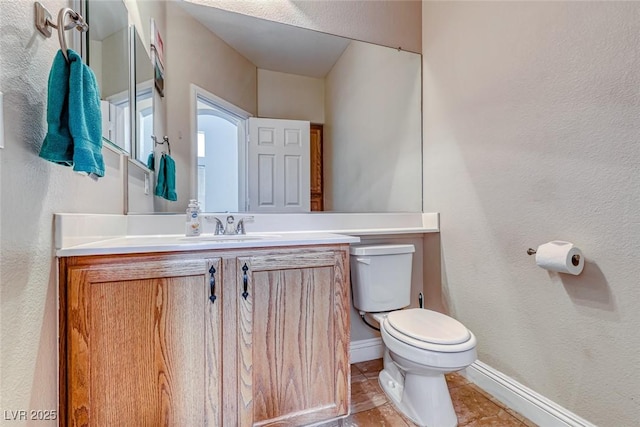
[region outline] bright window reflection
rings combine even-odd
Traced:
[[[244,210],[244,203],[240,195],[240,184],[238,178],[240,174],[240,162],[245,160],[240,155],[240,147],[244,140],[244,119],[230,112],[220,105],[213,99],[208,99],[201,95],[197,95],[197,125],[198,199],[206,212],[235,212]]]
[[[205,157],[205,151],[206,153],[205,146],[205,132],[203,131],[198,131],[197,134],[197,154],[198,158]]]

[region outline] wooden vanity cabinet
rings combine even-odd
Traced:
[[[284,425],[300,426],[347,414],[349,406],[349,292],[347,252],[326,250],[319,252],[306,252],[241,256],[236,258],[236,280],[242,293],[237,292],[238,368],[238,410],[240,426]]]
[[[61,258],[60,316],[61,332],[61,413],[68,425],[79,426],[139,425],[161,426],[221,425],[221,306],[219,300],[212,304],[209,299],[210,291],[211,267],[215,268],[214,280],[221,280],[221,258],[204,256],[95,256]]]
[[[305,425],[346,415],[349,407],[349,314],[348,245],[328,245],[315,247],[211,251],[181,253],[68,257],[60,259],[60,408],[62,425],[201,426],[220,426]]]

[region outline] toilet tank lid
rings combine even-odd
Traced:
[[[363,255],[367,256],[399,254],[412,253],[416,251],[414,245],[406,244],[398,244],[394,245],[366,245],[350,246],[350,255]]]

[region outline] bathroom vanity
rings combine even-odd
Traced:
[[[213,228],[198,238],[184,237],[184,215],[121,215],[55,214],[55,248],[59,262],[60,332],[60,425],[279,426],[299,426],[319,423],[346,415],[350,407],[350,323],[349,244],[360,241],[359,237],[412,236],[438,232],[438,214],[421,213],[371,214],[257,214],[247,236],[213,236]]]
[[[296,240],[291,236],[277,240],[216,241],[182,245],[177,238],[165,244],[147,239],[112,239],[68,251],[59,251],[60,299],[60,404],[62,425],[127,425],[135,420],[134,425],[215,426],[306,425],[346,415],[349,409],[350,390],[349,341],[349,307],[350,303],[348,243],[359,239],[336,235],[324,240],[321,235]]]

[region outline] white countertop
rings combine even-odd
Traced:
[[[329,213],[297,214],[251,214],[255,220],[247,226],[248,238],[220,236],[213,237],[214,225],[204,220],[202,236],[195,237],[184,237],[184,215],[119,215],[97,214],[64,214],[55,214],[55,241],[56,255],[60,257],[69,256],[140,253],[242,248],[351,243],[356,243],[360,240],[358,236],[373,236],[418,234],[439,232],[439,215],[435,213]],[[236,220],[249,215],[243,213],[233,213]],[[228,213],[202,215],[214,215],[223,220]]]
[[[110,238],[58,249],[55,254],[60,257],[74,256],[120,254],[165,252],[220,249],[255,248],[318,245],[331,244],[357,243],[361,240],[357,237],[330,233],[313,232],[309,233],[299,232],[286,232],[284,233],[248,233],[244,235],[203,235],[195,237],[186,237],[182,235],[149,235],[129,236]]]

